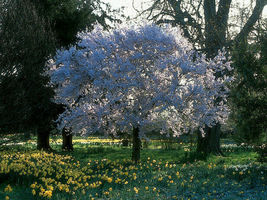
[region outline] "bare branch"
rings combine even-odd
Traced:
[[[235,40],[231,41],[232,44],[232,42],[236,43],[242,40],[247,37],[249,33],[252,29],[254,25],[259,18],[265,5],[267,5],[267,0],[257,0],[253,11],[251,16],[250,16],[248,20],[241,31],[240,32],[234,39]]]
[[[217,13],[216,16],[218,24],[224,23],[227,22],[229,14],[230,7],[232,0],[220,0]]]

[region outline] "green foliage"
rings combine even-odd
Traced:
[[[87,28],[91,29],[94,23],[98,22],[107,28],[106,20],[115,20],[112,14],[108,15],[111,10],[109,6],[104,10],[100,5],[101,1],[59,0],[25,0],[21,1],[1,0],[0,3],[0,98],[0,132],[6,132],[10,131],[23,132],[29,128],[34,129],[38,127],[42,122],[42,126],[49,124],[52,118],[60,112],[63,108],[52,103],[50,100],[54,92],[48,85],[49,79],[43,74],[45,70],[45,64],[51,55],[55,52],[57,44],[66,46],[75,41],[77,32]]]
[[[49,21],[54,32],[59,46],[67,46],[77,41],[76,35],[79,31],[83,31],[87,29],[91,30],[96,22],[107,28],[107,20],[112,21],[116,21],[115,15],[118,11],[111,10],[109,6],[103,3],[99,0],[91,1],[93,0],[83,0],[85,1],[77,0],[31,0],[37,6],[39,13]]]
[[[266,118],[267,108],[267,102],[266,79],[267,75],[266,66],[266,57],[267,39],[265,35],[260,42],[259,46],[261,50],[260,52],[254,52],[250,49],[248,44],[244,42],[234,48],[233,53],[233,61],[235,77],[236,78],[233,84],[231,94],[232,118],[235,122],[236,136],[241,142],[252,143],[260,144],[266,142],[266,133],[267,122]]]
[[[50,109],[55,105],[50,101],[54,93],[52,89],[48,84],[49,78],[44,75],[45,67],[47,60],[55,50],[55,41],[51,30],[43,18],[39,16],[34,5],[28,0],[12,0],[7,1],[1,1],[0,14],[0,90],[0,132],[7,131],[21,132],[29,130],[33,130],[39,126],[47,126],[55,114]]]

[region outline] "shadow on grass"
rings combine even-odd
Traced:
[[[76,159],[86,163],[92,160],[98,160],[107,159],[112,161],[121,160],[130,160],[132,151],[131,147],[123,147],[101,146],[88,146],[78,145],[74,147],[74,152],[65,152],[59,151],[58,154],[69,155],[73,156]],[[141,150],[141,162],[146,161],[149,157],[149,159],[159,161],[179,164],[188,163],[193,163],[199,161],[207,161],[208,156],[201,154],[197,152],[185,152],[181,149],[172,150],[158,149],[150,149],[146,148]]]
[[[206,162],[210,155],[205,154],[200,152],[194,151],[190,152],[184,152],[184,155],[181,160],[181,163],[193,163],[198,161],[202,161]]]

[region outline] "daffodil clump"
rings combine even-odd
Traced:
[[[86,137],[84,138],[74,138],[73,141],[74,144],[81,144],[98,145],[121,145],[122,143],[122,139],[108,138],[90,137]],[[58,138],[56,139],[50,139],[50,141],[51,143],[60,144],[62,143],[62,138]],[[30,144],[36,144],[36,140],[28,140],[27,143]],[[23,144],[25,144],[25,142],[20,143]]]
[[[129,160],[122,160],[112,161],[107,159],[97,160],[93,160],[81,163],[72,156],[53,153],[48,153],[43,151],[21,152],[9,152],[5,151],[0,153],[0,177],[8,176],[10,177],[1,193],[5,199],[11,199],[13,193],[16,186],[10,186],[17,181],[22,182],[34,199],[95,199],[99,198],[116,199],[140,199],[144,198],[159,199],[232,199],[243,199],[248,196],[251,200],[255,194],[263,196],[266,194],[266,172],[263,167],[257,169],[252,165],[243,165],[237,166],[227,165],[219,166],[215,163],[196,162],[193,164],[178,164],[149,158],[136,165]],[[255,180],[255,174],[259,177]]]

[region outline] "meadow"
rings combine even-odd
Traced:
[[[131,152],[131,147],[122,147],[122,140],[92,137],[86,138],[74,137],[74,152],[62,152],[61,147],[61,139],[57,137],[51,140],[53,152],[37,151],[34,139],[24,143],[8,145],[5,150],[0,152],[0,199],[22,200],[41,199],[69,200],[124,199],[168,199],[191,200],[236,200],[241,199],[248,200],[265,200],[267,195],[266,172],[267,164],[258,162],[256,154],[250,146],[239,146],[228,140],[222,140],[222,150],[226,156],[215,156],[201,157],[194,153],[195,143],[181,140],[174,143],[163,140],[151,140],[143,146],[141,153],[141,160],[140,164],[135,164],[130,160]]]

